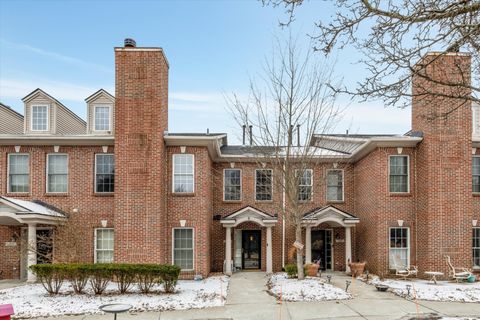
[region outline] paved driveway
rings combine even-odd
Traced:
[[[396,296],[391,293],[378,293],[375,288],[356,280],[348,290],[356,297],[352,300],[317,302],[300,302],[280,303],[274,298],[266,293],[266,277],[264,273],[256,272],[244,272],[234,274],[231,279],[227,301],[224,307],[197,310],[158,312],[148,312],[125,315],[119,315],[118,320],[160,320],[196,319],[227,320],[260,319],[277,320],[284,320],[303,319],[307,320],[322,319],[346,319],[350,320],[363,319],[415,319],[417,314],[437,314],[443,316],[480,316],[480,304],[470,303],[433,302],[422,301],[417,303]],[[93,316],[72,316],[57,318],[52,318],[58,320],[96,320],[113,319],[112,315],[106,316],[91,315]],[[345,288],[345,280],[350,279],[340,274],[333,274],[332,283],[342,288]]]

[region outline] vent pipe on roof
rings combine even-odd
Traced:
[[[243,140],[242,145],[245,145],[246,141],[246,125],[244,125],[242,126],[243,132]]]
[[[297,146],[300,147],[300,124],[297,124]]]
[[[254,145],[253,144],[253,126],[251,125],[249,125],[249,129],[250,141],[250,146]]]
[[[206,135],[209,135],[210,134],[209,129],[210,128],[207,128]]]
[[[134,39],[130,38],[126,38],[124,41],[124,47],[136,47],[136,43]]]

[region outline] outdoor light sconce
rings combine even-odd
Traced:
[[[103,228],[107,227],[107,225],[108,221],[106,220],[101,220],[101,224]]]

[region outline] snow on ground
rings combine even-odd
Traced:
[[[318,278],[308,277],[303,280],[293,279],[289,279],[285,273],[273,274],[267,284],[269,289],[268,291],[278,299],[286,301],[316,301],[339,300],[349,299],[352,297],[347,292],[339,288],[329,284]]]
[[[441,301],[462,302],[480,302],[480,283],[455,283],[444,281],[437,281],[437,285],[434,284],[425,280],[412,279],[406,281],[389,279],[381,281],[377,277],[372,280],[369,283],[374,285],[379,284],[387,285],[393,293],[399,296],[412,299],[415,298],[421,300]],[[408,294],[407,285],[411,285],[409,296]]]
[[[53,296],[48,295],[41,284],[30,284],[8,289],[0,290],[0,304],[13,304],[16,319],[51,316],[100,313],[99,306],[110,303],[126,303],[133,306],[132,311],[149,311],[176,310],[222,306],[225,302],[230,278],[223,276],[216,276],[200,281],[179,280],[174,294],[166,294],[162,292],[147,294],[138,293],[136,286],[132,289],[133,293],[119,294],[115,283],[110,283],[104,295],[95,296],[91,291],[81,295],[73,294],[73,289],[69,283],[64,283],[59,295]],[[161,292],[164,288],[160,285],[153,289]]]

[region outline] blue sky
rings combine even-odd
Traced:
[[[261,72],[262,61],[271,51],[274,36],[281,36],[287,32],[278,27],[278,20],[285,18],[282,8],[262,7],[261,3],[253,0],[232,1],[42,1],[2,0],[0,4],[0,100],[23,114],[21,98],[37,87],[42,88],[84,118],[86,109],[84,99],[99,88],[104,88],[114,94],[114,62],[113,47],[122,46],[124,37],[133,37],[139,46],[163,46],[170,63],[170,83],[169,130],[173,132],[204,132],[207,128],[216,132],[228,132],[234,141],[239,131],[226,107],[224,93],[247,94],[249,78]],[[348,99],[344,98],[338,102],[348,106],[341,122],[335,130],[343,133],[347,128],[351,132],[374,133],[405,133],[410,127],[410,110],[385,109],[381,102],[349,103]],[[310,1],[298,10],[292,33],[298,35],[301,41],[309,41],[307,34],[313,34],[315,21],[328,18],[333,12],[330,3],[321,1]],[[353,48],[347,48],[339,53],[334,76],[344,79],[345,84],[354,84],[364,74],[361,66],[355,64],[360,54]]]

